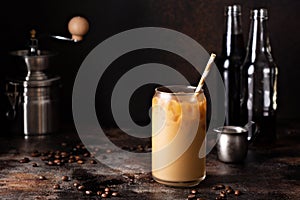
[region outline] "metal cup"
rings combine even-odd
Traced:
[[[219,139],[217,143],[217,151],[218,159],[223,162],[230,163],[236,163],[241,162],[246,158],[248,150],[248,146],[251,141],[255,138],[253,137],[248,137],[248,132],[250,127],[254,126],[254,122],[249,122],[245,127],[233,126],[225,126],[214,129],[216,133],[220,134]],[[255,136],[256,130],[254,134],[253,136]]]

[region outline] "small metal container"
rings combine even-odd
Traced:
[[[246,158],[248,150],[248,145],[251,140],[249,139],[248,141],[248,129],[244,127],[234,126],[225,126],[214,129],[216,133],[220,134],[219,139],[217,143],[217,151],[218,159],[223,162],[230,163],[236,163],[241,162]]]

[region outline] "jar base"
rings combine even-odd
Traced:
[[[175,187],[191,187],[196,186],[205,179],[206,175],[205,175],[202,177],[198,179],[190,181],[169,181],[160,179],[152,175],[153,179],[157,182],[164,185]]]

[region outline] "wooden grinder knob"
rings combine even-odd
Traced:
[[[88,32],[89,28],[89,24],[87,20],[83,17],[79,16],[75,16],[69,21],[68,25],[68,29],[72,36],[72,39],[75,41],[80,41],[82,40],[84,35]]]

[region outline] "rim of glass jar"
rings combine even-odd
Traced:
[[[159,94],[166,94],[174,96],[188,96],[196,94],[202,94],[204,92],[202,88],[199,92],[195,92],[196,88],[195,86],[181,85],[167,85],[165,86],[160,86],[156,88],[155,87],[155,92]],[[178,88],[176,89],[182,88],[186,89],[191,90],[191,92],[179,91],[173,92],[172,88]],[[166,88],[170,90],[172,92],[166,91],[160,91],[164,88]]]

